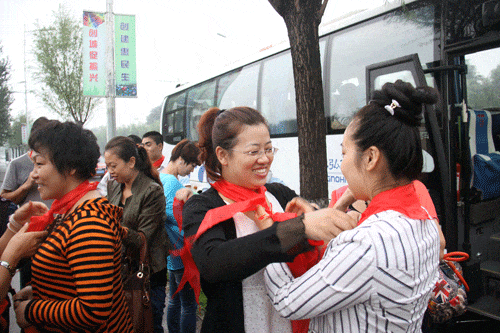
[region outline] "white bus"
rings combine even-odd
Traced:
[[[479,190],[469,186],[473,178],[472,159],[466,108],[489,109],[494,123],[497,118],[494,109],[500,106],[495,96],[500,96],[500,0],[407,0],[403,2],[395,1],[376,9],[359,12],[323,26],[320,32],[320,46],[327,131],[327,164],[329,191],[347,184],[340,170],[342,133],[355,112],[366,104],[372,91],[380,88],[383,83],[401,78],[416,85],[426,84],[437,88],[441,93],[441,103],[433,110],[426,110],[421,132],[426,163],[423,181],[430,190],[443,227],[449,251],[461,250],[470,253],[471,259],[463,265],[471,290],[469,296],[470,312],[500,321],[500,228],[500,190],[486,199]],[[166,96],[162,108],[161,132],[165,142],[165,155],[169,156],[171,148],[183,138],[197,141],[196,126],[202,114],[210,107],[216,106],[222,109],[245,105],[259,110],[268,121],[274,146],[280,149],[273,162],[272,174],[299,193],[299,162],[294,82],[290,49],[284,45],[261,52],[258,57],[201,81],[180,87]],[[466,65],[474,65],[477,70],[484,68],[498,69],[498,81],[492,79],[490,86],[485,84],[488,74],[479,73]],[[202,166],[193,172],[191,179],[196,186],[207,186]],[[493,150],[500,150],[500,124],[492,134]],[[481,94],[487,92],[493,97],[481,98]]]

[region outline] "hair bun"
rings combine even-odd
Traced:
[[[375,92],[374,97],[375,102],[383,107],[391,104],[392,100],[396,100],[400,106],[393,111],[395,111],[394,116],[409,125],[414,126],[418,126],[422,118],[422,108],[423,104],[433,104],[437,102],[439,98],[439,94],[435,88],[425,86],[416,88],[410,83],[398,80],[393,83],[385,83],[382,88],[381,91]]]

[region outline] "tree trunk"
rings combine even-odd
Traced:
[[[322,7],[321,0],[312,1],[308,0],[289,0],[269,1],[283,18],[287,27],[291,50],[295,84],[298,130],[300,177],[300,188],[301,196],[309,200],[328,199],[328,187],[326,145],[326,122],[324,110],[324,102],[320,56],[318,28],[327,0]]]

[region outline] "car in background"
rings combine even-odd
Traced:
[[[100,156],[98,162],[96,166],[95,178],[102,178],[106,172],[107,171],[105,161],[103,156]]]

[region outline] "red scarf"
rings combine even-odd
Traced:
[[[162,157],[153,163],[153,167],[155,167],[157,169],[161,166],[165,158],[166,157],[162,155]]]
[[[257,205],[261,205],[271,217],[274,222],[281,222],[296,217],[296,214],[290,213],[273,213],[271,208],[268,204],[265,196],[266,188],[263,186],[256,191],[230,183],[224,180],[220,180],[210,185],[224,196],[234,201],[234,203],[209,210],[206,214],[200,226],[196,235],[189,238],[182,249],[170,252],[174,255],[180,255],[184,265],[184,273],[176,293],[181,290],[186,282],[189,282],[195,292],[197,301],[198,301],[200,290],[200,278],[198,270],[191,255],[190,250],[195,241],[205,232],[219,223],[227,220],[233,217],[237,212],[244,212],[256,210]],[[317,263],[322,256],[317,246],[322,245],[322,241],[315,241],[309,240],[309,242],[314,248],[313,250],[300,254],[288,265],[294,277],[300,276]],[[174,198],[173,212],[178,222],[179,230],[182,230],[182,203]],[[295,333],[302,332],[306,332],[309,324],[309,320],[303,320],[299,321],[292,321],[292,328]]]
[[[397,187],[380,193],[376,195],[362,214],[358,224],[359,225],[372,215],[385,211],[390,210],[396,211],[412,219],[429,219],[429,214],[422,208],[419,197],[417,194],[414,184],[411,183],[407,185]]]
[[[93,182],[91,183],[87,180],[80,184],[74,189],[67,193],[60,199],[54,200],[49,211],[41,216],[32,216],[27,231],[41,231],[45,230],[48,225],[54,220],[54,214],[65,214],[72,207],[86,194],[90,191],[97,189],[98,182]]]

